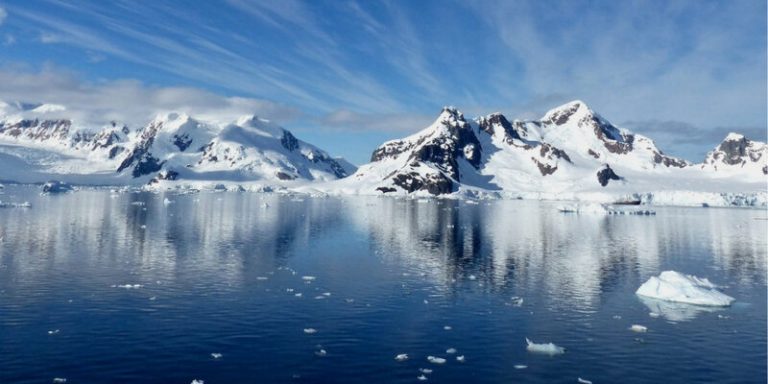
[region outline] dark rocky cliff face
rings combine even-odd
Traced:
[[[597,178],[600,185],[604,187],[607,186],[610,180],[622,180],[622,177],[618,176],[608,164],[605,164],[602,169],[597,172]]]
[[[118,167],[117,172],[119,173],[133,166],[131,173],[134,178],[153,173],[159,171],[162,167],[163,163],[149,152],[158,130],[162,128],[162,123],[152,123],[142,131],[140,140]]]
[[[732,165],[740,164],[744,161],[743,157],[747,155],[748,140],[743,136],[738,139],[728,140],[724,141],[716,148],[724,154],[722,161],[727,164]]]

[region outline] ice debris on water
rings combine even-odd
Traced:
[[[202,380],[197,379],[193,379],[191,383],[192,384],[204,384],[204,381]]]
[[[634,332],[642,333],[643,332],[647,332],[647,327],[641,325],[635,324],[633,324],[629,329]]]
[[[558,346],[553,343],[535,343],[526,337],[527,349],[529,352],[546,354],[553,355],[561,354],[565,353],[565,348]]]
[[[317,330],[313,328],[304,328],[304,330],[303,330],[305,334],[313,334],[317,333]]]
[[[319,350],[315,352],[316,355],[320,357],[323,357],[327,355],[327,351],[324,349],[320,348]]]
[[[423,374],[419,376],[418,375],[417,380],[421,381],[425,381],[429,379]]]
[[[165,199],[164,197],[163,203],[164,205],[168,205],[173,203],[175,202],[171,200],[166,197]]]
[[[661,315],[659,313],[655,312],[649,312],[649,316],[653,318],[657,318]]]
[[[58,377],[53,379],[53,383],[66,383],[67,381],[67,379],[65,378],[58,378]]]
[[[133,289],[136,289],[141,288],[144,286],[140,284],[122,284],[120,285],[112,285],[113,288]]]
[[[438,357],[432,356],[428,356],[427,359],[430,363],[437,364],[444,364],[446,363],[446,359]]]
[[[312,281],[316,280],[316,277],[314,276],[302,276],[302,280],[307,281]]]
[[[518,307],[522,306],[524,300],[522,297],[514,296],[511,299],[511,305]]]
[[[465,363],[465,357],[464,355],[460,355],[456,357],[457,362],[463,363],[464,361]]]
[[[424,374],[430,374],[434,371],[432,369],[426,368],[420,368],[419,371]]]
[[[695,276],[683,274],[675,271],[664,271],[658,277],[652,276],[643,284],[637,289],[636,294],[642,296],[660,300],[682,303],[706,306],[729,306],[735,299],[716,290],[717,286],[705,278],[699,278]]]
[[[54,335],[59,333],[61,331],[58,329],[54,329],[56,330],[50,330],[47,332],[49,336],[50,335]]]
[[[395,356],[395,360],[399,362],[405,361],[408,360],[409,357],[408,354],[399,354]]]
[[[578,377],[577,380],[578,383],[583,384],[592,384],[592,381],[584,379],[580,377]]]
[[[223,356],[223,354],[221,353],[212,353],[210,354],[213,359],[221,359]]]
[[[448,348],[446,351],[447,354],[454,354],[458,351],[454,348]]]
[[[447,331],[448,331],[452,330],[452,327],[448,325],[447,325],[442,328]]]
[[[519,364],[517,364],[513,366],[516,369],[526,369],[527,367],[527,365]]]

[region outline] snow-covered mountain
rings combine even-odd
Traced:
[[[0,179],[25,182],[37,182],[52,178],[90,184],[132,184],[161,183],[171,180],[249,182],[253,181],[285,183],[292,181],[328,181],[344,177],[355,171],[355,167],[342,159],[334,159],[324,151],[298,139],[290,132],[266,120],[253,116],[246,116],[226,124],[199,120],[185,114],[173,113],[160,114],[142,127],[134,128],[115,122],[102,127],[79,126],[71,120],[64,118],[45,118],[54,111],[56,115],[67,114],[62,106],[1,103],[0,111]]]
[[[592,110],[583,101],[574,101],[548,111],[541,119],[531,121],[509,120],[499,112],[468,121],[455,107],[445,107],[432,125],[409,137],[384,143],[373,152],[370,163],[362,166],[350,177],[317,188],[321,190],[347,193],[442,194],[454,192],[499,192],[528,196],[569,198],[579,194],[623,196],[634,198],[643,193],[662,190],[720,192],[748,192],[765,190],[766,178],[763,170],[766,165],[765,145],[731,135],[703,164],[696,164],[664,154],[650,138],[616,126]]]

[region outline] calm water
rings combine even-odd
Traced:
[[[452,201],[422,202],[384,198],[296,198],[244,193],[205,193],[185,195],[83,191],[68,195],[40,197],[36,188],[8,186],[0,200],[31,201],[32,209],[0,208],[0,383],[50,383],[55,378],[66,378],[68,383],[190,383],[194,378],[210,383],[324,382],[355,383],[416,383],[420,368],[432,368],[428,383],[575,383],[578,377],[598,383],[698,382],[757,383],[766,381],[766,212],[760,210],[659,208],[655,217],[563,215],[554,210],[555,202],[497,201],[475,205]],[[712,311],[642,302],[633,292],[650,276],[668,269],[710,278],[738,301],[730,308]],[[525,337],[538,342],[553,342],[568,349],[562,356],[546,356],[526,353]],[[443,366],[428,363],[428,354],[449,359]],[[647,334],[628,331],[632,323],[648,326]],[[403,363],[393,358],[402,352],[411,357]],[[456,362],[456,355],[465,355],[465,363]],[[652,308],[663,316],[650,318]]]

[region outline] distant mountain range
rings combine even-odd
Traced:
[[[578,195],[638,196],[643,193],[665,191],[758,194],[764,201],[768,176],[768,146],[735,133],[730,134],[708,154],[702,163],[694,163],[664,154],[650,138],[613,125],[581,101],[574,101],[550,110],[539,120],[510,120],[498,112],[469,121],[457,108],[445,107],[432,125],[406,138],[386,142],[372,152],[371,162],[359,168],[297,138],[288,131],[258,117],[248,116],[224,124],[175,113],[160,114],[140,128],[114,122],[99,128],[78,126],[73,120],[36,118],[29,116],[67,113],[64,106],[41,104],[0,103],[0,181],[39,182],[56,179],[82,184],[180,186],[202,187],[221,183],[255,189],[286,188],[292,190],[330,193],[438,195],[456,193],[480,194],[487,193],[544,198],[571,198]]]
[[[469,121],[457,108],[446,107],[432,125],[409,137],[384,143],[373,152],[370,163],[360,167],[355,174],[337,183],[347,190],[375,189],[383,193],[392,193],[425,191],[431,194],[442,194],[465,190],[505,191],[537,193],[597,192],[618,189],[640,192],[675,186],[692,190],[715,190],[725,184],[733,184],[723,191],[755,189],[748,184],[762,185],[764,190],[768,172],[768,146],[764,143],[751,141],[738,134],[732,133],[708,155],[703,163],[697,164],[664,154],[650,138],[615,126],[592,110],[583,101],[574,101],[548,111],[539,121],[509,120],[499,112]]]
[[[73,120],[28,118],[23,116],[66,110],[61,106],[0,103],[0,179],[27,182],[38,182],[53,178],[77,183],[114,185],[129,184],[136,185],[176,180],[246,182],[257,180],[269,182],[294,181],[324,181],[342,178],[354,172],[356,168],[345,160],[332,158],[327,152],[298,139],[290,132],[266,120],[253,116],[246,116],[225,124],[197,119],[184,114],[172,113],[158,115],[142,127],[131,127],[114,121],[100,128],[78,126]]]

